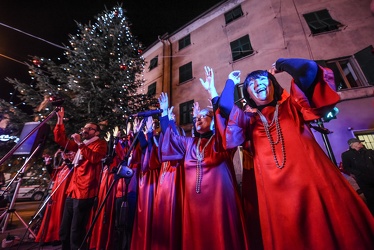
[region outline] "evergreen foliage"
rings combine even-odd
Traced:
[[[5,79],[11,83],[16,91],[15,93],[22,102],[32,109],[32,118],[26,114],[19,115],[20,110],[14,111],[15,107],[2,101],[1,107],[11,111],[18,122],[17,132],[19,133],[23,124],[31,119],[35,121],[42,121],[59,106],[65,107],[66,126],[67,134],[78,132],[83,125],[89,121],[98,123],[104,126],[104,130],[110,131],[117,126],[124,128],[130,115],[142,111],[156,108],[158,103],[156,99],[146,94],[142,89],[143,81],[142,74],[145,64],[142,55],[142,44],[130,33],[130,23],[125,14],[125,10],[120,6],[116,6],[110,10],[106,9],[96,17],[94,23],[82,24],[77,21],[78,33],[69,35],[69,44],[64,52],[62,57],[55,61],[45,57],[32,56],[27,64],[32,81],[29,85],[17,79]],[[47,147],[52,155],[57,147],[53,141],[52,132]],[[56,119],[52,119],[48,123],[53,128]],[[63,104],[58,103],[62,100]]]

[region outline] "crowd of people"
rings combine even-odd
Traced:
[[[234,100],[234,90],[240,82],[241,71],[231,71],[222,94],[218,94],[215,85],[213,68],[204,67],[205,79],[199,79],[211,100],[212,108],[201,108],[197,102],[193,107],[193,133],[188,137],[177,124],[166,93],[162,93],[158,99],[162,113],[157,127],[151,116],[136,120],[123,133],[117,129],[113,133],[112,145],[100,137],[101,129],[97,123],[87,122],[80,132],[67,137],[64,124],[64,108],[60,109],[54,131],[55,141],[63,150],[58,151],[62,160],[54,165],[52,173],[54,183],[51,199],[43,218],[43,222],[38,232],[36,242],[62,242],[62,249],[131,249],[135,250],[202,249],[233,249],[237,250],[286,249],[371,249],[374,245],[374,219],[367,206],[315,141],[309,126],[309,122],[320,118],[340,100],[334,89],[334,78],[331,70],[318,66],[314,61],[297,58],[281,58],[268,70],[258,70],[247,74],[243,84],[244,105],[237,105]],[[238,146],[244,146],[242,186],[240,190],[236,180],[233,158]],[[290,93],[283,89],[274,75],[284,71],[292,76]],[[359,179],[361,174],[354,171],[345,156],[343,162]],[[349,143],[352,149],[360,141],[356,140]]]

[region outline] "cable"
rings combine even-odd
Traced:
[[[56,44],[41,38],[28,33],[21,30],[17,29],[13,27],[0,22],[0,26],[1,25],[8,28],[16,31],[26,35],[42,41],[47,43],[58,48],[60,48],[64,50],[69,50],[67,51],[74,52],[72,51],[71,50],[67,48]]]

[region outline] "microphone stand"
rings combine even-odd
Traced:
[[[333,132],[324,127],[322,119],[319,119],[315,122],[317,122],[317,126],[310,125],[310,127],[317,131],[321,133],[324,144],[325,145],[328,156],[335,166],[338,166],[332,149],[329,139],[327,135]]]
[[[57,191],[59,188],[65,181],[69,175],[70,175],[74,168],[72,167],[63,179],[51,194],[45,200],[40,208],[35,214],[32,218],[29,223],[29,225],[30,227],[33,222],[44,209],[44,208],[48,203],[49,201]]]
[[[26,223],[20,216],[16,211],[14,208],[15,203],[17,194],[18,194],[24,172],[29,161],[37,152],[41,146],[41,144],[39,144],[35,150],[32,153],[26,160],[24,164],[20,169],[15,176],[9,183],[2,195],[8,190],[18,176],[20,177],[20,178],[17,183],[16,187],[13,194],[12,200],[11,200],[7,210],[0,216],[1,221],[2,231],[0,232],[4,233],[8,224],[10,213],[14,213],[31,234],[35,237],[36,237],[35,233],[28,227]]]
[[[81,250],[90,236],[92,232],[94,226],[97,220],[100,213],[105,205],[106,202],[113,188],[120,178],[124,178],[126,179],[125,183],[129,183],[134,173],[132,169],[128,168],[126,159],[128,159],[131,152],[135,146],[138,137],[140,132],[142,132],[146,122],[146,119],[143,119],[140,126],[139,131],[134,138],[132,143],[129,148],[124,158],[125,160],[120,163],[118,167],[118,169],[115,175],[114,179],[109,187],[104,199],[97,210],[97,212],[94,217],[90,226],[83,240],[81,245],[78,250]]]
[[[72,167],[67,174],[55,189],[45,200],[42,205],[29,222],[26,230],[32,230],[31,227],[31,226],[34,221],[44,209],[47,204],[48,204],[50,200],[60,187],[65,181],[71,173],[72,172],[74,168]],[[26,236],[26,233],[25,233],[21,241],[21,242],[23,241],[25,236]],[[38,238],[36,237],[38,236],[34,234],[34,239]],[[44,241],[43,236],[41,241],[40,244]],[[51,211],[48,212],[51,213]],[[47,215],[42,215],[45,216]]]

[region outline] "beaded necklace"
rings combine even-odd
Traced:
[[[205,149],[212,139],[213,137],[213,135],[212,134],[208,141],[204,146],[201,151],[199,149],[201,141],[201,136],[198,140],[198,142],[196,148],[197,165],[196,168],[196,193],[201,193],[202,174],[202,168],[201,164],[204,159],[204,153]]]
[[[160,182],[160,184],[162,184],[164,180],[165,176],[167,172],[168,162],[163,162],[162,165],[162,172]]]
[[[277,168],[281,169],[285,166],[286,156],[285,148],[284,144],[284,140],[281,128],[279,122],[278,115],[279,103],[277,103],[276,106],[274,115],[272,120],[270,124],[268,124],[266,117],[257,109],[256,111],[260,118],[264,126],[267,137],[270,144],[275,163],[277,167]],[[280,165],[276,154],[275,147],[279,142],[281,144],[282,156],[282,164]],[[275,122],[277,135],[277,140],[274,142],[269,129]]]

